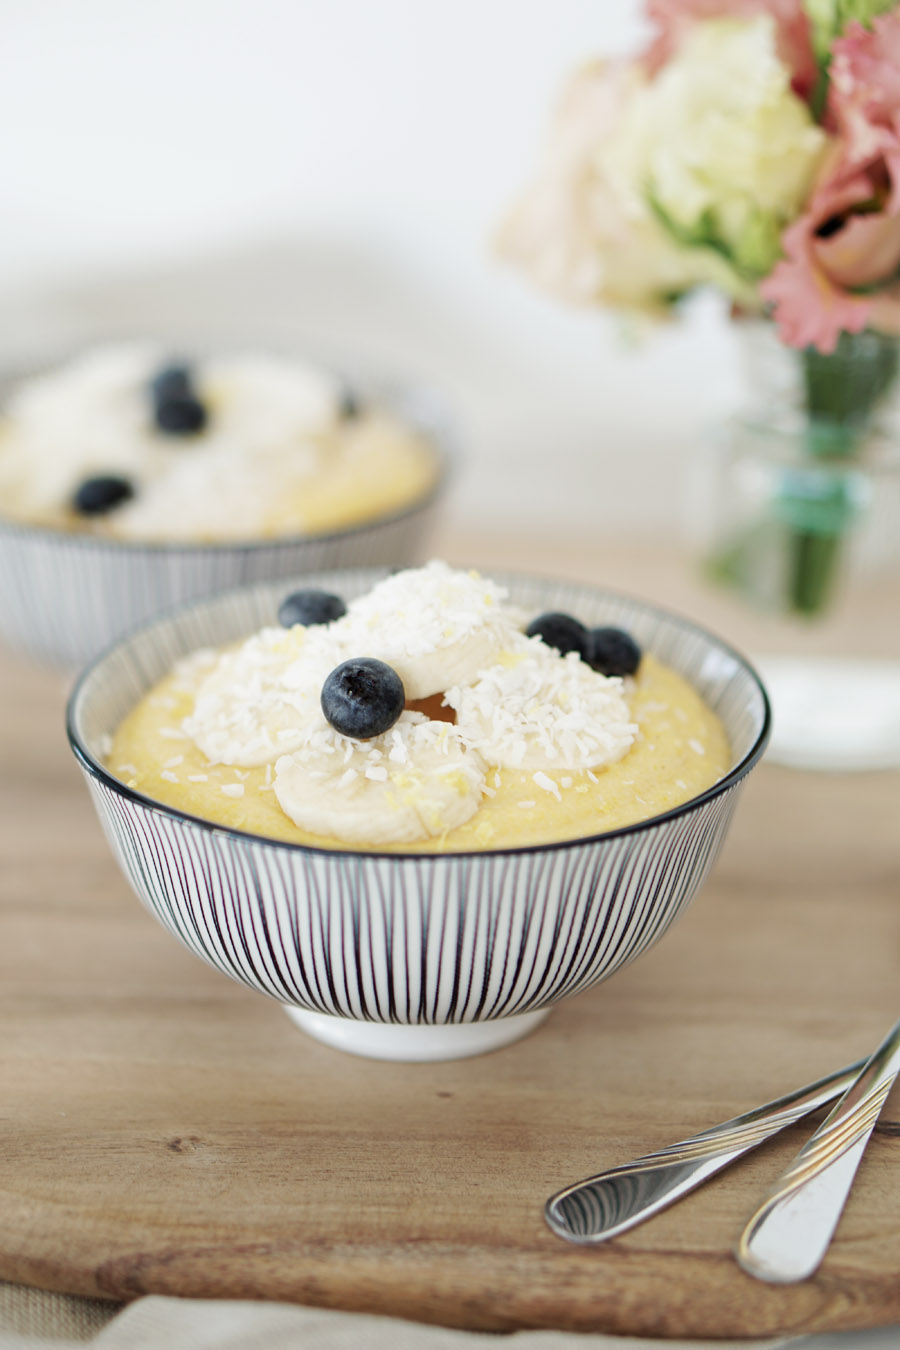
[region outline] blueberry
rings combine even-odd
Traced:
[[[162,369],[151,379],[150,386],[154,424],[159,431],[171,436],[190,436],[204,431],[208,421],[208,414],[194,387],[191,369],[185,364],[173,364]]]
[[[80,514],[88,516],[104,514],[134,496],[134,487],[130,481],[122,477],[114,475],[92,477],[83,481],[74,494],[72,501],[73,509]]]
[[[173,399],[181,399],[194,395],[191,368],[185,364],[173,364],[160,369],[153,377],[150,383],[151,395],[154,403],[163,403]]]
[[[363,410],[362,401],[357,391],[347,382],[343,382],[337,397],[337,406],[338,414],[342,419],[349,420],[359,417]]]
[[[392,667],[376,659],[363,657],[345,661],[335,668],[324,681],[321,696],[321,706],[326,719],[341,735],[366,740],[386,732],[396,722],[404,708],[405,692],[401,679]]]
[[[632,676],[638,669],[642,655],[641,649],[627,632],[615,627],[599,627],[589,631],[585,659],[592,668],[602,674],[609,676]]]
[[[573,650],[583,657],[585,653],[587,637],[587,630],[578,620],[564,613],[548,612],[540,615],[529,624],[525,631],[527,636],[538,636],[548,645],[555,648],[564,655]]]
[[[303,589],[292,593],[283,600],[278,611],[279,623],[287,629],[299,623],[305,626],[328,624],[342,617],[346,612],[346,605],[339,596],[324,591],[312,589]]]
[[[189,396],[182,398],[173,398],[154,405],[154,419],[157,429],[168,435],[186,436],[195,435],[203,431],[208,421],[207,410],[197,397]]]

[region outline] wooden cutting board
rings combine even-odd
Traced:
[[[802,1124],[745,1159],[691,1197],[624,1237],[591,1251],[556,1240],[542,1220],[543,1200],[562,1185],[713,1124],[868,1052],[896,1017],[900,955],[900,774],[821,777],[761,767],[747,788],[723,857],[701,897],[658,947],[604,985],[560,1006],[537,1034],[484,1057],[437,1065],[396,1065],[351,1058],[304,1038],[276,1005],[232,983],[187,953],[141,909],[113,864],[60,731],[64,692],[60,680],[5,657],[0,671],[0,1277],[45,1288],[126,1300],[144,1293],[286,1300],[475,1328],[549,1327],[660,1336],[751,1336],[863,1327],[900,1321],[900,1093],[890,1098],[869,1146],[834,1244],[815,1279],[794,1287],[763,1286],[740,1272],[729,1252],[757,1199],[812,1129]]]

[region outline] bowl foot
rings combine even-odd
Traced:
[[[333,1047],[355,1055],[379,1059],[412,1062],[450,1060],[482,1054],[505,1046],[527,1035],[543,1022],[550,1010],[545,1009],[489,1021],[439,1025],[405,1025],[368,1022],[323,1014],[284,1004],[288,1016],[307,1034]]]

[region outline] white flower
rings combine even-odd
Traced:
[[[779,255],[781,232],[805,203],[826,144],[826,134],[815,125],[806,104],[790,90],[790,73],[778,57],[773,16],[762,14],[747,19],[717,18],[692,25],[669,62],[628,103],[614,138],[606,148],[606,170],[622,192],[638,187],[678,239],[721,247],[738,268],[754,278],[766,275]]]
[[[644,124],[639,109],[648,94],[648,79],[639,64],[595,62],[575,74],[560,100],[537,175],[500,230],[497,245],[502,256],[523,268],[535,282],[564,302],[651,310],[703,283],[721,286],[747,304],[755,299],[723,256],[713,248],[682,245],[662,223],[643,192],[640,174],[623,173],[623,156],[616,147],[625,128]]]

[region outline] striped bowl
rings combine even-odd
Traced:
[[[657,941],[693,898],[717,857],[745,777],[762,754],[769,733],[769,702],[756,674],[743,658],[701,627],[641,601],[563,582],[501,576],[515,601],[531,611],[566,610],[589,625],[612,624],[628,629],[640,643],[689,679],[723,720],[733,751],[732,768],[722,780],[687,803],[639,824],[562,843],[473,853],[395,854],[321,849],[279,842],[218,826],[149,800],[112,777],[103,766],[103,745],[122,718],[175,661],[195,648],[230,642],[275,620],[285,583],[237,591],[188,607],[131,635],[84,671],[68,703],[68,732],[110,846],[138,897],[180,941],[215,968],[279,1002],[313,1036],[359,1054],[407,1060],[454,1058],[496,1048],[525,1034],[543,1018],[551,1005],[610,976]],[[384,568],[320,573],[316,582],[349,598],[370,588]]]
[[[329,568],[412,563],[419,558],[450,471],[454,450],[446,414],[431,394],[418,390],[380,389],[379,397],[428,440],[437,458],[437,479],[423,498],[404,510],[340,531],[318,536],[281,536],[273,539],[214,543],[147,543],[31,525],[0,517],[0,642],[45,664],[76,670],[128,631],[150,619],[182,604],[237,587]]]

